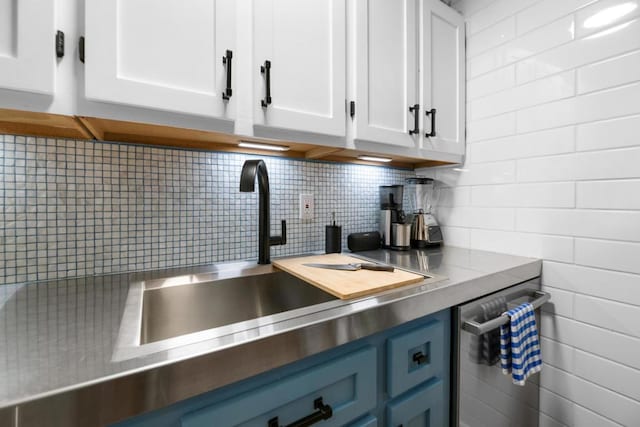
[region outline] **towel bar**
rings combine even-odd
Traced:
[[[479,323],[471,320],[464,322],[461,328],[475,335],[482,335],[504,324],[508,323],[509,319],[507,315],[503,315],[482,323]],[[537,309],[550,300],[551,296],[549,293],[541,291],[535,291],[534,295],[536,297],[531,303],[534,309]]]

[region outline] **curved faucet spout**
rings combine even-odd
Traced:
[[[243,165],[240,180],[240,192],[254,192],[256,176],[258,181],[259,201],[259,245],[258,264],[270,264],[270,246],[275,245],[284,245],[286,242],[286,222],[282,220],[282,236],[270,236],[270,194],[268,174],[266,165],[264,161],[260,159],[258,160],[247,160]]]

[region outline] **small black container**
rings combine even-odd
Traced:
[[[325,228],[325,253],[341,253],[341,245],[342,239],[341,226],[333,225],[327,225]]]

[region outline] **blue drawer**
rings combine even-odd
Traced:
[[[446,419],[445,414],[446,402],[445,391],[442,380],[435,379],[393,401],[387,407],[387,423],[388,427],[409,426],[445,427]]]
[[[331,406],[332,416],[321,423],[323,427],[342,426],[366,413],[376,407],[376,392],[377,388],[376,371],[376,349],[370,347],[312,368],[277,382],[213,405],[188,413],[181,418],[181,427],[240,426],[253,426],[266,427],[270,425],[288,425],[306,416],[320,412],[316,402],[322,397],[322,404]]]
[[[444,345],[444,333],[445,325],[442,320],[435,318],[425,325],[389,339],[387,343],[387,391],[391,397],[395,397],[425,381],[438,376],[443,377],[444,360],[449,351]]]

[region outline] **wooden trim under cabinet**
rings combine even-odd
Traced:
[[[54,137],[143,144],[202,150],[264,155],[291,158],[380,166],[388,166],[407,169],[449,165],[453,163],[391,155],[392,161],[384,164],[358,159],[361,155],[380,156],[375,153],[337,147],[330,147],[291,141],[274,141],[208,131],[144,123],[115,120],[83,116],[73,116],[14,110],[0,109],[0,133]],[[284,145],[290,147],[288,151],[279,152],[239,147],[240,141]]]

